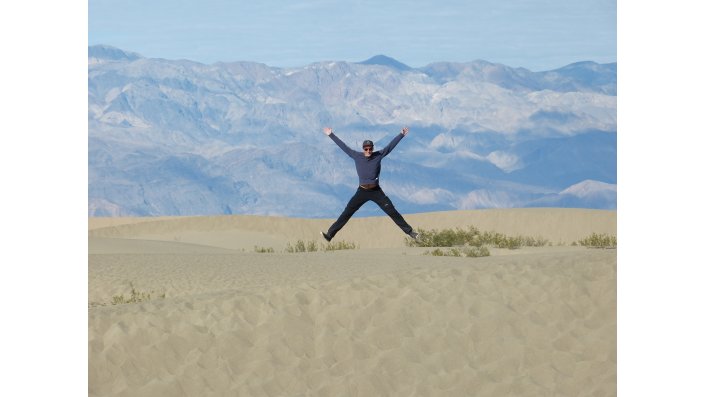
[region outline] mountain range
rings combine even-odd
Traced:
[[[352,161],[321,131],[327,125],[352,148],[358,149],[364,139],[371,139],[381,149],[406,125],[411,131],[382,163],[381,186],[402,213],[445,210],[508,207],[571,207],[616,209],[616,160],[617,102],[616,63],[578,62],[555,70],[535,72],[480,60],[464,63],[437,62],[416,69],[382,54],[361,62],[323,61],[300,67],[280,68],[254,62],[226,62],[204,64],[192,61],[149,58],[111,46],[88,47],[88,126],[89,216],[126,216],[252,214],[303,217],[337,217],[356,188],[357,178]],[[362,216],[383,214],[374,204],[366,204],[359,212]]]

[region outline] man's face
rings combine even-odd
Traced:
[[[372,146],[364,146],[363,148],[363,152],[365,156],[366,157],[370,157],[373,151],[374,151],[374,147]]]

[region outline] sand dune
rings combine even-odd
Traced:
[[[156,217],[93,217],[89,218],[88,227],[89,230],[108,227],[146,222],[150,222],[156,219]],[[159,220],[167,220],[171,219],[176,220],[183,220],[188,217],[165,216],[163,217],[158,217]]]
[[[92,229],[89,234],[89,394],[96,396],[475,396],[616,395],[616,251],[563,246],[506,250],[492,249],[492,256],[480,258],[433,257],[422,254],[426,249],[405,247],[397,227],[386,217],[353,219],[344,239],[362,245],[355,250],[290,254],[279,252],[268,254],[252,252],[254,245],[279,247],[295,239],[313,239],[330,220],[235,216],[231,217],[197,217],[117,222]],[[541,210],[464,211],[407,216],[410,223],[429,229],[471,225],[510,234],[541,235],[554,241],[574,241],[592,232],[616,234],[616,217],[613,211]],[[114,296],[129,296],[132,290],[151,293],[151,299],[138,303],[110,305]]]
[[[327,230],[334,219],[307,219],[276,217],[233,215],[235,216],[167,218],[130,218],[112,221],[113,226],[107,226],[110,222],[100,218],[89,218],[89,236],[137,239],[174,241],[212,246],[229,249],[243,249],[250,250],[256,245],[283,249],[290,241],[318,239],[320,230]],[[570,244],[593,232],[616,234],[616,212],[612,211],[581,209],[556,209],[537,208],[533,209],[517,209],[454,211],[404,215],[412,227],[426,229],[463,228],[473,225],[484,231],[494,231],[511,235],[525,235],[545,238],[553,242]],[[335,239],[355,242],[364,248],[404,247],[405,236],[388,217],[353,218]]]

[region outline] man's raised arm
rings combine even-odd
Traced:
[[[352,157],[355,152],[355,151],[350,148],[341,140],[333,133],[333,129],[329,127],[324,127],[323,132],[333,140],[348,156]]]
[[[408,134],[408,127],[404,127],[401,131],[399,135],[398,135],[394,138],[392,140],[386,147],[379,151],[382,156],[385,156],[390,153],[395,146],[399,143],[402,138]]]

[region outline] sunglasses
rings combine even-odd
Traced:
[[[363,150],[366,151],[373,151],[373,147],[364,147]]]

